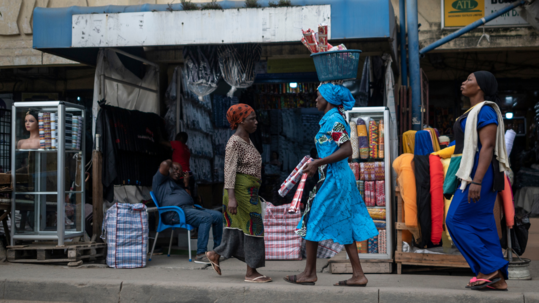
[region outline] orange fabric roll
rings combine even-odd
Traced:
[[[398,174],[397,180],[400,192],[404,202],[404,217],[405,225],[411,227],[418,227],[417,204],[417,196],[415,176],[412,166],[412,162],[415,155],[406,153],[399,156],[393,163],[393,167]]]
[[[505,181],[504,190],[499,193],[501,196],[503,203],[504,214],[506,222],[506,225],[511,228],[514,226],[514,222],[515,212],[513,197],[511,186],[508,177],[504,175],[505,179]]]

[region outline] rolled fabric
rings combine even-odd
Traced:
[[[385,220],[386,218],[386,209],[384,208],[368,208],[369,215],[370,215],[372,219],[381,220]]]
[[[442,239],[444,208],[443,186],[444,178],[444,169],[440,157],[431,154],[429,157],[430,185],[431,203],[431,240],[433,244],[438,245]]]
[[[375,179],[373,180],[385,180],[385,163],[383,162],[374,162],[374,167]]]
[[[498,194],[502,196],[501,197],[503,202],[503,205],[504,215],[507,227],[512,228],[514,225],[515,209],[512,190],[511,185],[507,176],[508,175],[504,175],[505,183],[504,188],[505,189]]]
[[[352,149],[352,159],[359,159],[360,156],[358,138],[357,127],[355,122],[350,122],[350,137]]]
[[[378,131],[379,135],[378,137],[379,139],[379,143],[378,147],[379,149],[378,154],[378,158],[383,159],[384,157],[384,121],[382,118],[379,123]]]
[[[360,180],[365,181],[375,181],[376,179],[376,163],[379,163],[377,162],[361,162],[363,163],[359,163],[360,169]]]
[[[369,155],[369,142],[368,137],[367,128],[366,124],[364,120],[360,118],[358,118],[357,123],[357,133],[358,137],[359,147],[360,158],[363,159],[368,159]]]
[[[364,253],[364,254],[368,253],[368,240],[364,240],[366,241],[356,242],[356,244],[358,252],[359,253]]]
[[[377,121],[371,120],[369,123],[369,146],[370,150],[369,155],[372,158],[377,158],[378,156],[378,126],[376,122]]]
[[[300,206],[303,193],[308,174],[303,173],[300,182],[296,191],[292,202],[289,209],[288,208],[288,213],[298,213],[300,209]]]
[[[296,167],[283,183],[282,183],[280,188],[278,192],[281,197],[282,197],[286,196],[291,189],[295,186],[302,176],[303,172],[303,168],[306,163],[313,161],[312,157],[306,156],[305,156]]]
[[[447,227],[445,221],[446,223],[446,218],[452,200],[452,196],[448,199],[444,194],[444,212],[443,223],[446,227],[445,228],[445,232],[449,240],[451,240],[451,238]],[[447,174],[451,160],[451,158],[442,158],[441,160],[443,168],[444,177],[444,181],[445,183],[445,178]]]

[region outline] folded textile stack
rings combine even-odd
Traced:
[[[378,253],[382,254],[386,254],[387,252],[387,234],[386,230],[379,230],[378,243]]]
[[[360,157],[360,153],[359,146],[357,129],[356,124],[355,122],[350,122],[350,136],[352,151],[352,159],[359,159]]]
[[[359,173],[360,175],[359,168],[359,163],[349,163],[349,167],[350,167],[353,173],[356,180],[359,180]]]
[[[57,115],[56,113],[52,113],[50,114],[51,126],[51,147],[52,149],[56,149],[58,145],[58,130],[57,123],[58,123],[57,119]]]
[[[360,180],[367,181],[385,180],[385,163],[383,162],[363,162],[361,163],[360,164]]]
[[[379,123],[378,131],[379,133],[378,140],[379,138],[379,145],[378,158],[383,159],[384,157],[384,121],[382,118]]]
[[[41,113],[38,113],[38,122],[40,141],[40,149],[45,149],[45,130],[44,126],[43,113],[39,112]]]
[[[375,182],[373,181],[366,181],[365,184],[365,198],[364,196],[365,203],[367,207],[373,207],[376,205],[375,194]]]
[[[378,252],[379,244],[378,240],[378,236],[376,236],[368,240],[368,253],[371,254],[377,254]]]
[[[357,128],[358,142],[360,157],[362,159],[368,159],[369,155],[369,143],[367,129],[366,124],[364,120],[360,118],[358,118],[357,123]]]
[[[48,112],[44,112],[43,115],[43,120],[45,136],[44,135],[45,141],[45,148],[47,149],[51,149],[51,126],[50,113]]]
[[[365,186],[364,182],[366,181],[356,181],[356,184],[361,196],[365,201]]]
[[[301,218],[301,213],[288,214],[288,210],[291,204],[287,204],[279,206],[274,206],[270,202],[266,202],[266,208],[264,216],[264,228],[265,256],[266,260],[302,260],[301,250],[302,238],[295,234],[295,230]]]
[[[374,223],[376,228],[379,230],[384,229],[386,229],[386,221],[384,220],[373,220]]]
[[[378,156],[378,126],[376,122],[377,121],[371,120],[369,123],[369,146],[370,150],[369,154],[370,158],[377,158]]]
[[[72,149],[73,137],[73,114],[67,113],[65,115],[65,148],[68,149]]]
[[[358,253],[362,253],[364,254],[368,253],[368,240],[364,240],[366,241],[356,242],[356,245]]]
[[[386,218],[386,209],[384,208],[368,208],[368,210],[369,214],[374,221],[374,219],[379,220],[385,220]]]
[[[385,185],[385,181],[375,181],[376,195],[376,206],[380,206],[382,207],[386,205]]]

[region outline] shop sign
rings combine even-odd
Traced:
[[[482,18],[486,17],[511,4],[512,1],[504,0],[442,0],[442,27],[464,27]],[[521,18],[517,10],[513,9],[505,14],[489,22],[485,26],[525,26],[529,24],[525,20]]]

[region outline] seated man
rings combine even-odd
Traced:
[[[193,199],[186,190],[189,183],[189,177],[188,172],[184,174],[181,165],[170,160],[166,160],[160,164],[158,171],[153,177],[152,188],[160,206],[178,206],[182,208],[185,214],[186,219],[186,223],[194,227],[198,228],[198,240],[197,255],[195,259],[195,263],[210,263],[205,255],[207,248],[210,227],[213,227],[214,247],[218,247],[221,242],[223,230],[223,215],[218,211],[196,208]],[[171,225],[179,223],[179,217],[177,213],[173,212],[165,212],[162,218],[165,224]],[[183,184],[178,182],[183,173]]]

